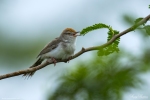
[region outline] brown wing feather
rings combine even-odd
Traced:
[[[47,53],[56,48],[60,42],[60,40],[61,39],[57,38],[56,39],[52,41],[47,45],[46,45],[42,51],[41,51],[37,57],[38,57],[43,54]]]

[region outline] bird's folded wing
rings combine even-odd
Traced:
[[[47,45],[46,45],[42,51],[41,51],[37,57],[38,57],[43,54],[47,53],[56,48],[61,41],[57,38],[56,39],[52,41]]]

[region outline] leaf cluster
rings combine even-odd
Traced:
[[[146,23],[144,23],[140,29],[144,29],[147,34],[150,35],[150,25],[146,25]],[[136,24],[144,18],[138,18],[135,20],[135,24]]]
[[[107,32],[108,35],[107,40],[107,43],[111,38],[112,40],[113,36],[116,36],[114,35],[119,34],[119,31],[115,30],[113,30],[111,26],[101,23],[97,23],[99,24],[95,24],[91,26],[87,27],[82,30],[80,34],[83,35],[87,34],[87,33],[92,31],[95,30],[99,29],[106,28],[110,31]],[[119,52],[119,48],[118,47],[120,40],[120,38],[117,39],[110,45],[106,47],[102,48],[100,48],[98,52],[98,56],[106,56],[115,52]]]

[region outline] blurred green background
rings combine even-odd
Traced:
[[[32,78],[26,79],[21,76],[18,76],[2,80],[0,80],[0,100],[8,99],[25,100],[150,100],[150,82],[149,78],[150,74],[150,47],[149,45],[150,39],[144,30],[137,30],[121,37],[120,45],[119,45],[121,52],[117,54],[117,53],[104,57],[98,57],[96,51],[88,52],[71,61],[68,63],[58,63],[56,66],[50,65],[36,72],[36,73]],[[32,65],[36,59],[36,57],[42,48],[49,42],[60,34],[64,28],[69,27],[73,28],[78,31],[79,31],[88,26],[98,23],[102,23],[110,25],[115,29],[121,32],[131,26],[136,18],[148,16],[149,12],[148,5],[150,4],[149,0],[140,1],[134,0],[126,0],[122,1],[116,0],[104,0],[106,1],[98,0],[75,0],[77,1],[61,0],[54,1],[46,0],[1,0],[0,3],[0,75],[16,71],[25,69]],[[83,47],[87,48],[88,47],[100,45],[107,41],[107,30],[105,29],[89,32],[85,36],[77,38],[76,53]]]

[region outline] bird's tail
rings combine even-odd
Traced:
[[[29,68],[35,67],[41,64],[43,60],[43,59],[40,58],[30,67]],[[35,72],[34,70],[33,72],[29,72],[24,74],[23,76],[28,77],[32,77]]]

